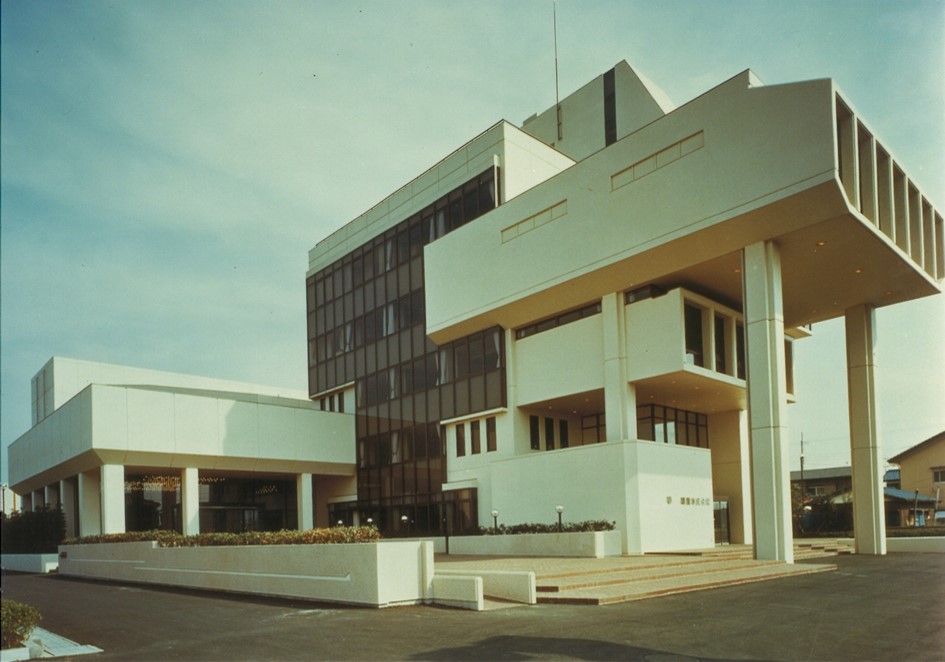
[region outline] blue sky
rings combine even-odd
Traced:
[[[302,388],[306,386],[304,275],[308,248],[502,117],[516,123],[554,103],[552,4],[546,0],[459,2],[126,2],[3,0],[2,15],[0,222],[0,398],[3,480],[7,474],[5,448],[30,425],[29,379],[53,355]],[[749,67],[767,84],[834,77],[877,135],[941,211],[945,200],[945,2],[689,0],[596,2],[557,2],[560,85],[564,95],[625,58],[681,104]],[[881,431],[888,456],[945,428],[945,295],[879,311]],[[796,346],[798,403],[789,408],[794,463],[804,433],[808,467],[849,463],[842,322],[816,325],[814,337]]]

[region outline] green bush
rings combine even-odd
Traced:
[[[37,609],[31,606],[10,600],[1,600],[0,605],[0,631],[2,631],[2,642],[0,648],[5,649],[22,647],[41,619],[41,615]]]
[[[3,553],[20,554],[55,553],[65,537],[65,516],[60,508],[52,509],[44,508],[36,511],[14,512],[10,517],[4,516],[0,521],[0,547]]]
[[[934,537],[945,536],[945,526],[927,526],[923,527],[913,527],[887,528],[886,533],[887,537]]]
[[[377,541],[382,537],[375,527],[363,526],[359,527],[338,527],[303,530],[286,530],[262,532],[227,533],[223,532],[205,533],[187,536],[171,531],[152,531],[97,535],[67,539],[65,544],[83,544],[124,542],[157,541],[161,547],[196,547],[262,545],[357,543]]]
[[[558,533],[559,529],[557,523],[552,524],[542,523],[524,523],[511,525],[500,525],[496,528],[490,527],[479,527],[479,535],[510,535],[544,533]],[[579,522],[567,522],[562,524],[561,532],[589,532],[614,530],[617,523],[604,520],[587,520]]]

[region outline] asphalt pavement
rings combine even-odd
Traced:
[[[482,612],[420,606],[374,610],[77,580],[53,575],[6,574],[2,596],[31,604],[43,613],[42,627],[76,642],[99,647],[105,652],[73,658],[82,662],[115,660],[646,660],[653,662],[673,660],[945,660],[945,554],[890,554],[884,557],[844,556],[837,558],[838,571],[677,595],[601,607],[554,605],[525,606]]]

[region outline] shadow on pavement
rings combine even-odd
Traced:
[[[560,658],[583,660],[638,660],[652,662],[695,661],[705,659],[641,648],[605,641],[589,639],[514,636],[494,636],[469,645],[418,652],[406,659],[415,660],[525,660]]]

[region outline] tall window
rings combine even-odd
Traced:
[[[480,420],[475,420],[470,422],[471,444],[471,454],[479,454],[481,451]]]
[[[461,457],[466,455],[465,426],[462,422],[455,426],[456,452],[457,457]]]
[[[685,345],[686,353],[691,359],[693,364],[701,367],[704,366],[703,345],[703,310],[692,304],[686,303],[684,307],[685,335]]]
[[[553,450],[555,447],[555,420],[552,418],[545,418],[545,446],[546,450]]]
[[[559,439],[561,448],[569,448],[568,422],[566,419],[561,419],[559,422]]]
[[[727,354],[726,347],[725,318],[720,315],[716,314],[714,324],[715,370],[721,373],[728,373],[726,360]]]
[[[487,452],[497,451],[496,417],[490,417],[486,419],[487,441]]]
[[[530,447],[534,450],[541,450],[540,433],[540,426],[539,417],[533,415],[529,417],[530,429]]]

